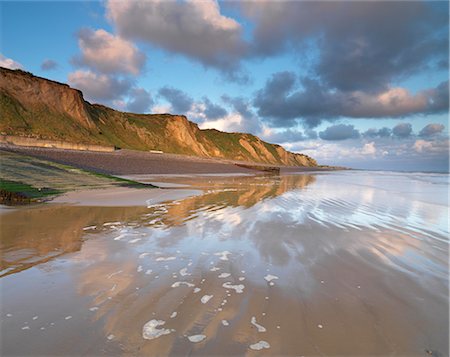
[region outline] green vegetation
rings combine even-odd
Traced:
[[[3,77],[0,88],[0,106],[2,110],[2,119],[0,123],[0,134],[31,137],[39,139],[60,140],[71,143],[113,146],[124,149],[146,150],[160,150],[167,153],[212,157],[272,164],[316,166],[316,162],[308,157],[300,160],[297,154],[289,153],[281,155],[277,150],[278,146],[267,143],[250,134],[221,132],[217,130],[200,130],[196,124],[189,122],[184,116],[165,114],[136,114],[118,111],[102,105],[88,103],[82,98],[82,93],[65,85],[34,76],[28,73],[0,68]],[[30,87],[34,88],[33,93],[28,92]]]
[[[147,188],[154,188],[155,186],[134,181],[110,175],[90,171],[73,167],[19,154],[2,151],[0,151],[1,158],[0,177],[0,203],[7,204],[15,204],[45,201],[55,195],[70,191],[84,189],[93,189],[113,187]]]
[[[44,199],[61,193],[61,191],[49,188],[44,187],[42,188],[38,188],[21,182],[6,180],[0,178],[0,203],[9,205],[42,201]]]
[[[86,170],[81,170],[89,174],[99,177],[108,179],[117,182],[118,186],[124,187],[135,188],[156,188],[158,187],[148,183],[143,183],[111,175],[107,174],[94,172]]]
[[[243,135],[239,133],[227,133],[219,131],[215,129],[209,129],[201,131],[205,137],[216,145],[220,151],[224,153],[224,157],[234,159],[246,159],[251,160],[251,155],[239,142]]]

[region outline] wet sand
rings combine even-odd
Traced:
[[[112,187],[114,188],[96,189],[72,191],[58,196],[51,201],[51,204],[68,204],[82,206],[107,207],[125,207],[150,206],[158,203],[183,199],[191,196],[200,195],[203,191],[191,189],[154,188],[146,189],[141,188],[137,189],[122,187]]]
[[[20,208],[2,215],[1,355],[124,355],[136,356],[187,355],[272,355],[277,356],[366,355],[427,356],[429,352],[436,356],[448,356],[448,200],[448,176],[352,172],[264,177],[245,177],[169,178],[167,183],[188,185],[202,194],[139,207],[86,207],[54,204],[45,206]]]

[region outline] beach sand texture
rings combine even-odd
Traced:
[[[2,214],[2,306],[2,355],[247,355],[427,355],[428,351],[436,355],[448,355],[448,207],[445,193],[448,188],[447,176],[354,172],[333,172],[311,175],[240,177],[172,178],[167,182],[182,184],[202,194],[136,207],[88,207],[56,203],[11,209]]]

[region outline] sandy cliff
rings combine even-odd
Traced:
[[[165,152],[192,155],[204,157],[214,157],[265,163],[299,166],[317,166],[316,161],[308,156],[289,152],[278,145],[266,143],[254,135],[238,133],[226,133],[215,130],[200,130],[197,125],[181,115],[161,114],[146,115],[120,112],[98,104],[91,104],[84,100],[81,92],[66,85],[35,76],[27,72],[0,68],[0,94],[1,108],[0,133],[4,135],[15,135],[52,140],[63,140],[69,142],[99,145],[112,145],[123,148],[142,150],[161,150]]]

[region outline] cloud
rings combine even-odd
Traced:
[[[441,124],[428,124],[419,132],[419,136],[424,137],[429,137],[440,133],[444,130],[445,126]]]
[[[303,90],[294,91],[297,80],[296,75],[291,72],[279,72],[274,74],[267,81],[264,87],[256,93],[253,103],[261,117],[269,119],[276,126],[287,127],[296,123],[297,119],[301,118],[308,127],[316,127],[324,117],[336,116],[338,112],[339,99],[333,95],[328,95],[316,80],[306,79],[303,80]]]
[[[331,126],[327,128],[323,131],[319,133],[319,137],[324,140],[334,141],[339,140],[353,139],[359,137],[359,132],[355,129],[353,125],[338,124],[338,125]]]
[[[427,89],[412,95],[406,88],[391,88],[378,93],[368,93],[359,91],[347,92],[336,90],[331,90],[315,79],[305,78],[298,80],[293,72],[279,72],[274,74],[266,82],[264,87],[256,92],[253,103],[261,117],[278,127],[289,127],[300,121],[308,127],[312,128],[320,124],[323,119],[332,120],[340,117],[359,118],[372,118],[403,117],[409,115],[441,113],[448,110],[448,81],[441,83],[435,88]]]
[[[445,155],[447,158],[447,163],[448,165],[449,148],[450,140],[446,139],[429,141],[427,140],[417,139],[413,145],[413,149],[418,153],[424,154],[424,153],[435,156],[440,156]]]
[[[171,107],[170,105],[165,105],[155,104],[157,105],[153,105],[151,109],[151,112],[155,114],[166,114],[170,113],[172,108]]]
[[[111,0],[107,2],[107,15],[116,28],[119,34],[127,39],[138,40],[159,47],[170,52],[179,54],[198,61],[206,66],[214,67],[224,72],[235,73],[239,68],[239,62],[246,50],[246,46],[242,38],[242,28],[238,22],[221,14],[218,2],[213,0],[195,1],[123,1]]]
[[[433,144],[431,142],[423,140],[416,140],[413,147],[415,151],[419,152],[420,153],[424,151],[426,151],[432,148],[433,146]]]
[[[130,99],[127,104],[127,110],[134,113],[144,113],[148,112],[150,108],[154,103],[154,102],[149,92],[142,88],[134,88],[130,90]]]
[[[324,84],[329,88],[344,91],[353,91],[378,92],[386,90],[394,80],[404,78],[428,67],[432,63],[447,65],[442,68],[448,68],[448,3],[364,1],[357,2],[315,1],[253,1],[240,3],[242,11],[255,25],[252,41],[252,55],[265,58],[289,51],[303,55],[308,50],[312,48],[318,55],[311,68]]]
[[[24,68],[23,65],[18,62],[13,60],[13,59],[5,57],[3,54],[0,54],[0,67],[2,67],[10,69],[22,69]]]
[[[231,113],[226,116],[222,118],[213,120],[208,120],[203,122],[199,124],[200,129],[204,130],[205,129],[214,129],[227,132],[231,132],[242,131],[238,129],[242,128],[243,120],[242,116],[236,113]]]
[[[186,114],[191,108],[194,102],[192,98],[184,92],[178,89],[166,86],[159,89],[159,95],[169,101],[174,111],[179,114]]]
[[[367,130],[367,131],[362,134],[365,137],[375,138],[376,137],[387,137],[391,136],[392,130],[386,127],[382,127],[384,128],[378,129],[372,128]]]
[[[126,78],[124,79],[119,79],[115,77],[103,74],[98,74],[88,71],[79,70],[68,75],[68,81],[71,86],[82,91],[88,100],[96,102],[106,102],[116,100],[127,94],[130,90],[132,86],[132,81]]]
[[[58,67],[58,63],[56,61],[49,59],[47,59],[43,61],[40,67],[41,67],[41,69],[45,71],[52,70],[56,69]]]
[[[449,82],[448,80],[441,83],[435,88],[424,91],[428,97],[429,105],[429,109],[428,114],[436,112],[444,112],[449,110]],[[448,76],[448,71],[447,74]]]
[[[377,150],[376,149],[374,141],[369,143],[365,143],[362,149],[361,150],[361,154],[366,155],[372,155],[376,154]]]
[[[258,135],[262,130],[262,124],[260,120],[253,110],[251,103],[248,99],[239,96],[237,97],[232,97],[227,95],[223,95],[222,100],[226,103],[231,106],[233,111],[241,116],[242,120],[240,126],[234,131],[241,131]]]
[[[242,97],[232,97],[225,95],[222,96],[222,100],[229,108],[227,110],[221,106],[211,103],[208,98],[204,97],[203,101],[194,103],[188,113],[189,118],[199,123],[199,127],[203,129],[215,129],[230,132],[242,132],[251,133],[259,136],[263,130],[261,123],[251,107],[251,103],[246,99]],[[207,114],[213,109],[213,116]]]
[[[397,125],[392,129],[392,133],[396,136],[402,138],[406,138],[410,136],[411,136],[412,130],[412,125],[409,123],[401,123]]]
[[[215,119],[223,117],[227,115],[228,114],[226,109],[219,105],[213,103],[206,97],[203,98],[204,110],[204,114],[207,119]]]
[[[282,143],[295,142],[302,141],[307,139],[307,136],[301,131],[288,129],[286,130],[274,132],[273,131],[265,135],[264,134],[264,139],[270,142],[278,143]]]
[[[141,52],[130,42],[120,37],[114,35],[102,29],[96,30],[85,28],[78,32],[78,42],[81,52],[81,56],[73,58],[73,61],[76,65],[85,66],[103,73],[108,74],[119,73],[136,75],[140,73],[145,63],[146,59],[145,54]]]

